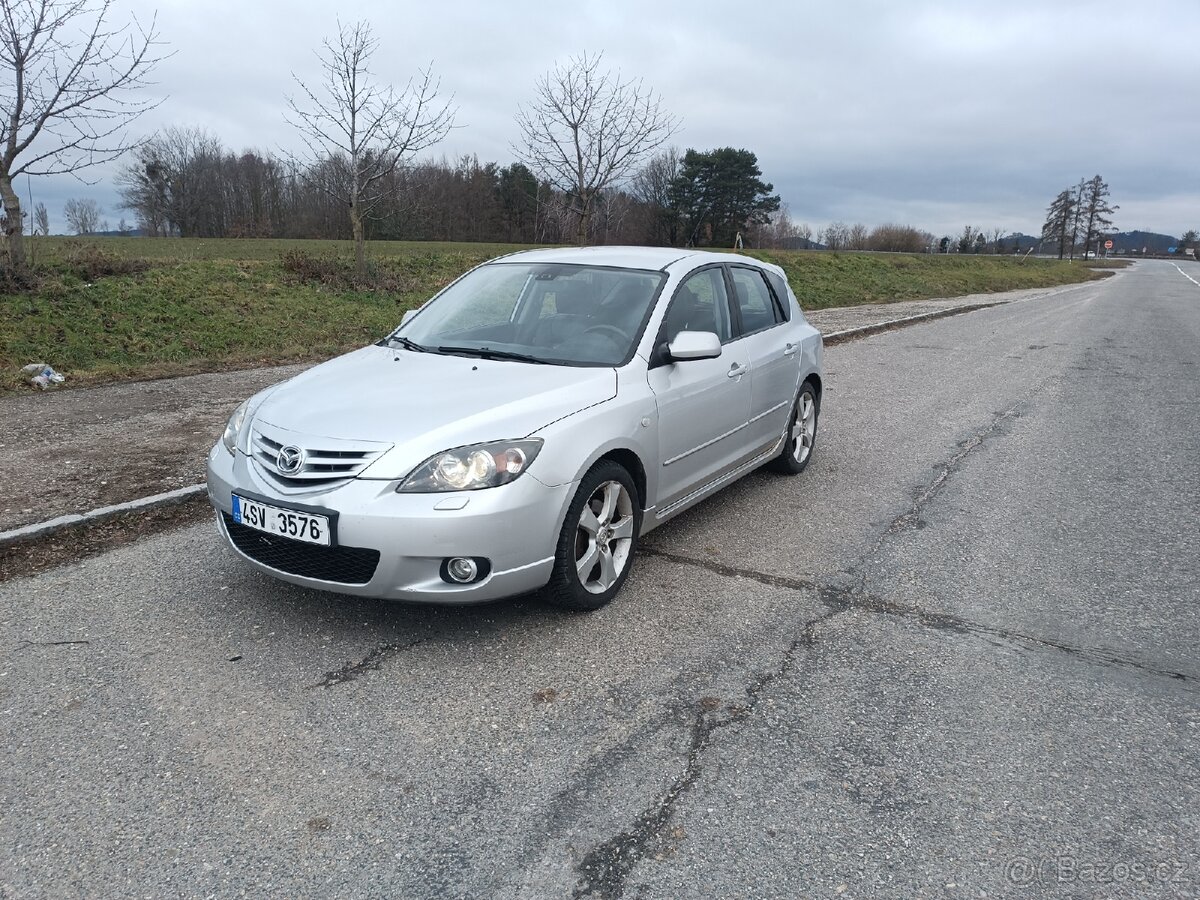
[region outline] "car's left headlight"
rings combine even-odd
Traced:
[[[465,446],[439,453],[419,465],[397,488],[397,492],[422,493],[478,490],[507,484],[521,475],[538,454],[543,444],[541,439],[523,439]]]
[[[222,444],[230,454],[235,455],[239,436],[245,421],[250,402],[249,398],[240,404],[230,417],[222,435]]]

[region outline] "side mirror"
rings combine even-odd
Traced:
[[[408,310],[403,313],[402,317],[401,324],[407,323],[413,316],[415,316],[418,310]]]
[[[717,334],[711,332],[681,331],[676,336],[667,346],[667,353],[671,361],[682,361],[718,358],[722,352],[721,342]]]

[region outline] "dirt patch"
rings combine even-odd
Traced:
[[[67,390],[0,395],[0,531],[160,493],[204,481],[204,460],[237,404],[259,390],[302,371],[305,366],[289,366]]]

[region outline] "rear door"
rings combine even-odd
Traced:
[[[776,296],[762,270],[751,266],[735,264],[729,266],[730,283],[734,299],[735,325],[741,334],[737,341],[750,361],[752,387],[747,438],[757,454],[776,443],[786,426],[798,385],[800,344],[789,328],[787,298]]]

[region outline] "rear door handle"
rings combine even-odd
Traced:
[[[791,356],[795,353],[798,348],[797,344],[790,342],[786,344],[783,352],[785,356]]]
[[[734,361],[726,376],[730,378],[735,378],[745,374],[748,370],[747,367],[743,367],[738,363]]]

